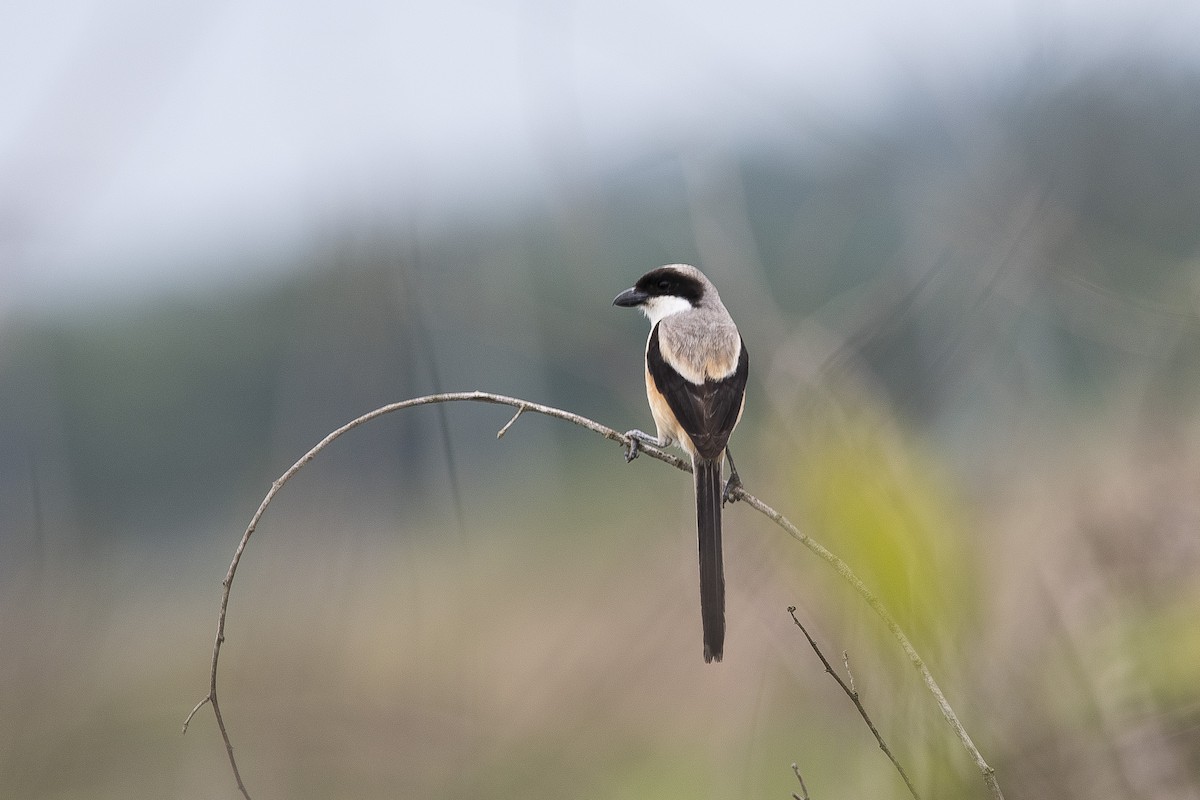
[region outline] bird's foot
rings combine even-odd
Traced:
[[[738,497],[738,493],[742,490],[743,486],[739,476],[736,472],[732,472],[726,482],[722,494],[722,507],[727,503],[737,502]]]
[[[671,438],[653,436],[640,430],[635,429],[626,432],[625,436],[627,441],[625,458],[628,464],[639,455],[641,445],[645,444],[660,449],[668,447],[671,443]]]
[[[627,440],[625,454],[625,459],[627,463],[632,462],[639,455],[641,440],[634,435],[638,431],[630,431],[625,434]]]

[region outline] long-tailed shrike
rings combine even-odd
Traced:
[[[741,336],[712,283],[695,267],[676,263],[651,270],[613,300],[615,306],[640,308],[652,324],[645,352],[645,381],[649,405],[658,430],[655,437],[636,429],[627,433],[630,443],[626,459],[636,458],[639,442],[662,448],[675,443],[690,456],[694,473],[698,534],[701,608],[705,662],[722,660],[725,631],[721,522],[722,505],[738,482],[736,469],[728,455],[727,442],[743,411],[749,359]],[[723,490],[721,483],[721,461],[729,457],[731,475]]]

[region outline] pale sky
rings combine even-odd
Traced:
[[[866,120],[892,110],[898,88],[917,84],[969,92],[974,81],[994,82],[1039,52],[1098,57],[1138,47],[1194,61],[1200,53],[1200,4],[1190,0],[1002,2],[806,2],[802,0],[577,0],[385,2],[110,0],[50,0],[0,6],[0,311],[75,296],[100,300],[219,280],[243,266],[241,255],[301,245],[314,222],[340,210],[413,203],[429,211],[535,189],[545,173],[547,154],[566,140],[584,172],[656,150],[711,146],[768,130],[800,107],[824,117]]]

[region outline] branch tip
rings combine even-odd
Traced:
[[[519,405],[516,412],[512,417],[497,433],[496,438],[501,439],[524,412],[526,409],[526,405]]]
[[[181,733],[185,735],[192,720],[200,709],[206,704],[211,702],[212,696],[210,692],[196,704],[183,722]]]

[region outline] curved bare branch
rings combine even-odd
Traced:
[[[626,447],[630,445],[629,438],[623,433],[582,416],[557,408],[495,393],[474,391],[432,394],[386,405],[362,415],[328,434],[279,477],[275,480],[252,517],[237,547],[222,585],[222,591],[210,670],[209,691],[192,709],[183,724],[184,733],[197,712],[207,703],[212,707],[239,790],[247,800],[251,798],[242,779],[218,701],[217,684],[220,654],[225,638],[224,632],[232,585],[241,559],[249,540],[270,503],[289,480],[331,443],[350,431],[383,415],[418,406],[452,402],[477,402],[513,407],[518,411],[497,434],[502,437],[523,413],[532,412],[569,422]],[[994,800],[1004,800],[993,770],[983,758],[959,720],[927,667],[904,632],[875,594],[855,574],[846,563],[810,536],[802,532],[781,514],[742,488],[733,489],[732,499],[743,501],[776,523],[795,539],[832,566],[863,598],[882,619],[932,693],[940,710],[981,772]],[[691,462],[643,443],[638,451],[686,472],[691,472]]]

